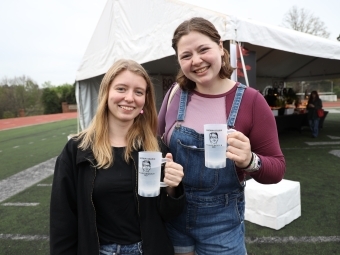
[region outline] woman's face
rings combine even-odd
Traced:
[[[195,31],[193,31],[186,35],[182,36],[177,45],[177,50],[178,60],[181,68],[185,76],[189,79],[196,83],[197,86],[206,86],[213,83],[215,80],[219,79],[219,73],[221,68],[222,60],[221,58],[224,54],[222,43],[218,44],[213,41],[207,36]]]
[[[128,70],[125,70],[118,75],[117,75],[110,85],[108,98],[109,118],[110,121],[129,122],[133,123],[134,118],[136,118],[140,113],[145,104],[147,84],[145,80],[142,76],[136,74]]]

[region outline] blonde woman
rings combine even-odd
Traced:
[[[142,197],[137,194],[138,186],[137,174],[138,158],[138,151],[157,151],[161,149],[156,136],[157,126],[157,115],[155,104],[154,89],[149,77],[141,65],[131,60],[118,60],[108,71],[101,82],[98,99],[98,106],[96,114],[90,126],[68,142],[56,162],[52,189],[50,215],[50,246],[51,254],[117,254],[126,255],[142,254],[147,255],[174,254],[173,246],[167,234],[164,222],[178,215],[182,210],[184,203],[183,189],[181,182],[183,175],[183,170],[182,166],[172,161],[171,153],[165,154],[171,161],[166,163],[164,170],[164,182],[170,186],[162,189],[160,195],[154,198]]]

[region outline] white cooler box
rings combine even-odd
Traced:
[[[245,220],[249,221],[256,224],[278,230],[291,222],[301,216],[300,189],[300,183],[295,181],[283,180],[277,184],[268,184],[270,185],[261,184],[252,179],[246,181],[245,194]]]

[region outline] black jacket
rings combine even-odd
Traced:
[[[307,104],[307,108],[308,112],[307,114],[308,120],[314,120],[318,118],[319,118],[317,114],[317,110],[322,109],[322,100],[319,98],[314,100],[309,100]],[[314,104],[314,107],[308,107],[309,103]]]
[[[83,151],[77,148],[78,142],[71,139],[66,145],[57,159],[55,167],[51,198],[50,211],[50,255],[66,254],[91,255],[99,254],[99,239],[96,226],[96,212],[92,199],[93,187],[97,169],[94,166],[94,157],[91,150]],[[143,251],[145,255],[161,255],[174,254],[173,246],[167,234],[164,222],[180,214],[185,204],[184,190],[181,183],[176,189],[176,199],[168,196],[165,189],[161,187],[161,194],[157,197],[142,197],[137,194],[137,180],[138,152],[133,152],[132,155],[135,167],[133,177],[134,189],[136,194],[135,199],[138,206],[138,212],[140,224],[141,235],[143,243]]]

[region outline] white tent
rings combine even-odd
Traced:
[[[209,10],[174,0],[108,0],[77,72],[76,79],[77,83],[76,90],[80,123],[81,129],[85,128],[90,122],[96,110],[99,85],[103,76],[115,61],[121,58],[129,58],[141,63],[152,77],[156,88],[157,106],[160,106],[165,91],[177,73],[178,67],[171,44],[172,35],[176,27],[183,21],[192,17],[199,16],[208,19],[215,25],[227,47],[230,41],[240,42],[248,49],[256,52],[256,74],[257,78],[255,87],[268,85],[274,79],[279,79],[285,81],[336,77],[340,77],[340,43],[287,29],[278,27]]]

